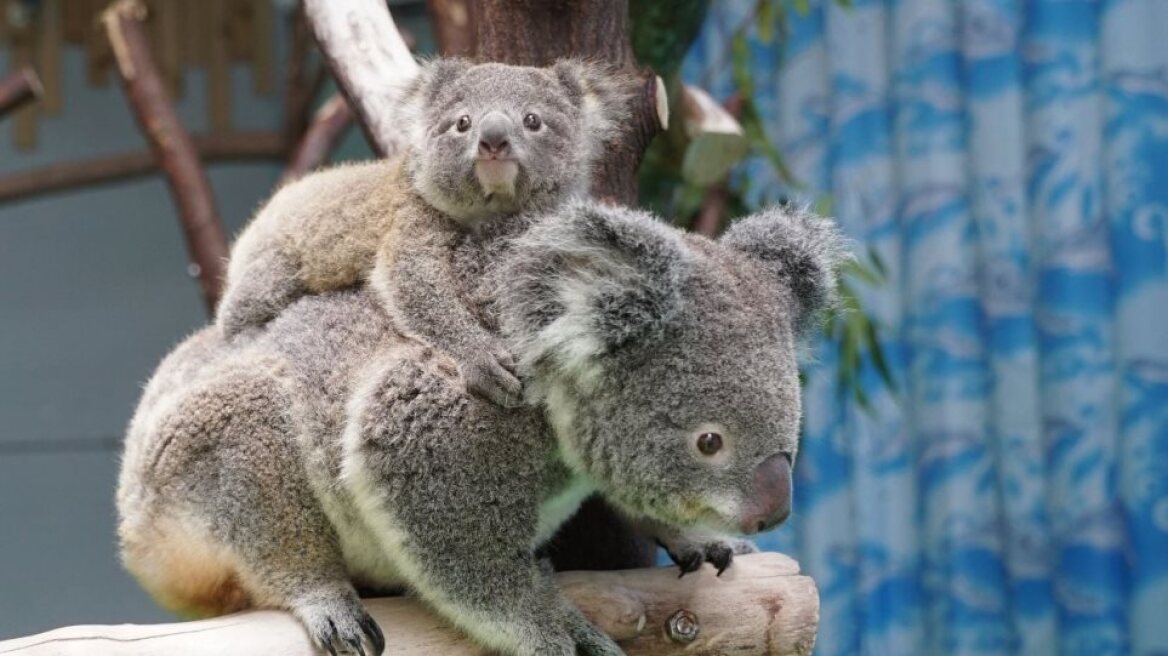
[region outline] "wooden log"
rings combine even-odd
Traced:
[[[299,178],[324,164],[353,123],[353,114],[344,95],[336,94],[318,110],[312,122],[292,154],[279,183],[284,184]]]
[[[166,94],[156,65],[153,60],[141,22],[145,15],[145,8],[138,0],[118,0],[102,13],[102,21],[111,44],[124,90],[134,115],[167,178],[178,209],[192,270],[197,277],[209,314],[216,307],[225,275],[228,244],[215,204],[211,188],[194,145]]]
[[[23,68],[12,74],[0,79],[0,117],[36,99],[42,93],[42,87],[39,78],[31,68]]]
[[[557,575],[562,590],[592,622],[620,643],[629,656],[666,656],[676,654],[731,654],[735,656],[808,656],[814,644],[818,621],[818,593],[811,578],[799,575],[798,563],[778,553],[743,555],[719,578],[710,566],[679,579],[676,567],[606,572],[570,572]],[[272,611],[253,611],[209,620],[161,625],[77,626],[0,643],[0,654],[7,656],[97,656],[195,655],[238,656],[309,656],[315,654],[304,630],[289,614]],[[366,599],[368,611],[383,628],[387,642],[385,654],[404,656],[430,654],[469,656],[484,653],[414,599],[407,598]]]
[[[394,91],[417,74],[418,66],[391,17],[383,0],[305,0],[304,6],[309,25],[332,73],[349,102],[376,153],[384,158],[401,151],[403,133],[395,126],[393,107],[396,97]]]
[[[159,171],[157,158],[152,151],[142,150],[50,165],[0,177],[0,203],[30,198],[55,192],[120,181],[153,174]],[[194,136],[193,141],[202,162],[213,162],[257,160],[261,161],[282,160],[286,157],[288,149],[281,135],[274,132],[241,132],[216,135]]]

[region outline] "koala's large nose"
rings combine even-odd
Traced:
[[[780,524],[789,516],[791,508],[792,484],[791,463],[790,454],[780,453],[769,457],[757,466],[754,471],[752,492],[740,516],[739,525],[742,532],[748,534],[766,531]]]
[[[486,114],[480,122],[479,139],[479,152],[481,156],[492,157],[499,157],[506,156],[509,152],[509,138],[512,126],[512,122],[504,113],[493,111]]]

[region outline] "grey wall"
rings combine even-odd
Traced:
[[[167,350],[206,321],[196,284],[187,276],[185,251],[171,200],[162,179],[153,178],[0,205],[0,640],[69,624],[161,621],[168,619],[121,569],[116,556],[113,499],[121,437],[142,385]],[[0,121],[0,175],[58,162],[144,147],[117,85],[95,90],[84,84],[82,53],[70,50],[65,57],[65,114],[41,122],[39,150],[28,155],[14,151],[11,122]],[[221,213],[233,234],[270,190],[280,171],[275,164],[216,165],[209,170]],[[278,94],[271,98],[252,97],[249,73],[241,68],[235,75],[234,125],[241,129],[271,129],[279,125]],[[196,132],[206,126],[202,75],[189,75],[180,111],[186,124]],[[418,7],[394,10],[399,20],[428,42],[429,35]],[[355,129],[342,149],[341,157],[365,157],[368,152]],[[0,71],[8,70],[0,49]]]

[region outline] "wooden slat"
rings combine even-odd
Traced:
[[[113,57],[108,40],[98,24],[97,19],[105,4],[105,0],[71,0],[75,2],[84,3],[87,7],[88,18],[87,23],[85,45],[87,53],[87,61],[86,66],[88,83],[92,86],[103,87],[108,84]]]
[[[252,23],[253,29],[255,53],[252,62],[252,75],[254,91],[265,96],[270,96],[275,93],[275,79],[276,75],[274,34],[276,18],[273,8],[272,0],[250,0],[254,6]]]
[[[158,36],[155,51],[159,67],[169,96],[173,99],[181,97],[183,90],[183,73],[181,59],[181,9],[179,5],[180,0],[154,0],[153,5],[153,22]]]
[[[74,45],[83,45],[86,40],[86,35],[96,18],[89,13],[88,3],[76,0],[67,0],[62,6],[63,38],[65,42]]]
[[[231,84],[226,32],[226,0],[207,0],[206,5],[208,12],[209,45],[207,74],[208,84],[208,105],[209,127],[212,133],[228,132],[231,124]]]
[[[184,55],[188,67],[196,67],[207,66],[207,42],[209,13],[207,0],[192,1],[188,0],[180,0],[180,4],[184,9],[183,34],[187,37],[184,41],[185,50]]]
[[[29,103],[17,109],[12,115],[13,137],[16,148],[21,151],[28,151],[36,148],[37,138],[38,103]],[[35,57],[35,34],[30,26],[9,26],[9,59],[13,71],[34,65]]]
[[[38,30],[36,67],[43,86],[43,109],[46,114],[57,115],[62,111],[63,105],[60,55],[63,46],[62,35],[62,0],[41,0]]]

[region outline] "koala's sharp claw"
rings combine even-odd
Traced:
[[[345,640],[355,652],[361,656],[367,656],[363,645],[361,640],[354,638],[349,638]]]
[[[385,648],[385,640],[384,635],[378,624],[370,617],[367,615],[360,620],[360,626],[370,641],[375,656],[381,656]]]
[[[704,559],[702,552],[693,552],[686,555],[679,564],[681,570],[683,575],[687,573],[694,572],[700,569]]]
[[[719,576],[731,565],[734,554],[733,549],[728,545],[720,543],[714,543],[706,547],[707,560],[717,568],[717,572]]]

